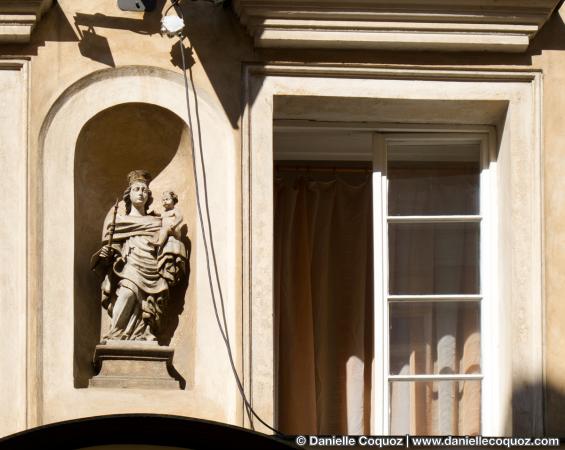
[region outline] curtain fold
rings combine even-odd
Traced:
[[[372,196],[370,179],[364,176],[358,184],[349,184],[339,179],[328,181],[315,181],[304,179],[278,179],[275,184],[275,307],[277,312],[278,424],[280,430],[291,434],[361,434],[369,432],[372,352],[372,308],[373,298],[372,275]]]

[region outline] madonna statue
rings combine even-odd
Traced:
[[[110,329],[101,342],[112,340],[147,341],[156,341],[169,298],[169,289],[177,283],[185,274],[187,254],[184,244],[180,241],[179,220],[164,219],[159,215],[148,210],[153,200],[150,188],[151,176],[146,170],[135,170],[128,174],[128,186],[123,195],[125,206],[125,215],[117,214],[118,202],[104,224],[102,239],[102,247],[92,258],[91,267],[105,275],[101,287],[101,302],[111,318]],[[181,217],[178,213],[170,212],[178,199],[174,193],[169,190],[164,197],[165,210],[168,216]]]

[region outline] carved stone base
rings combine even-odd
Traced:
[[[94,364],[98,372],[89,382],[89,387],[118,388],[167,389],[180,389],[180,383],[169,374],[169,368],[172,368],[172,360],[174,349],[166,346],[160,346],[155,342],[127,341],[110,341],[96,346],[94,354]]]

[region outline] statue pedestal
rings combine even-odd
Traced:
[[[155,342],[131,341],[114,341],[110,340],[103,344],[96,345],[94,356],[95,369],[99,372],[89,381],[89,387],[114,388],[166,389],[180,389],[180,383],[170,375],[169,370],[172,366],[173,348],[165,346],[160,346]]]

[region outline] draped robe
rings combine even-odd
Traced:
[[[101,286],[102,294],[102,303],[112,318],[111,329],[105,338],[134,340],[141,339],[155,339],[154,333],[158,330],[169,296],[169,287],[177,283],[185,269],[186,249],[183,243],[171,236],[159,255],[153,242],[162,225],[161,217],[154,215],[137,216],[125,215],[117,215],[112,245],[117,255]],[[104,227],[103,244],[108,244],[109,235],[107,219]]]

